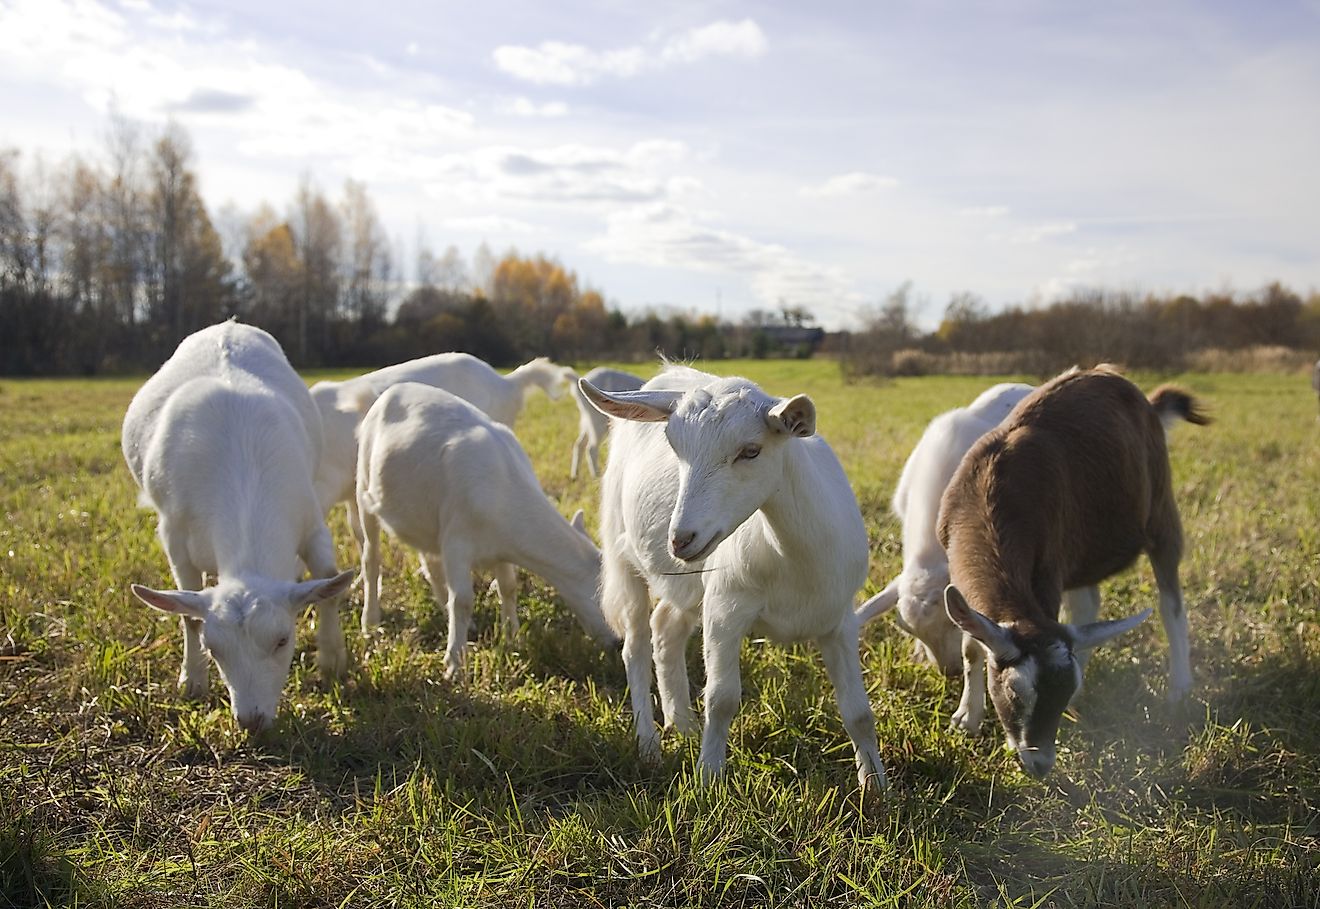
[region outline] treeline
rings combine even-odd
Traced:
[[[131,122],[113,121],[104,149],[94,157],[76,155],[56,164],[0,149],[0,374],[90,374],[154,368],[186,334],[232,315],[273,332],[297,366],[378,365],[451,349],[470,352],[503,367],[545,354],[561,360],[652,357],[657,350],[683,358],[801,352],[772,338],[775,326],[751,321],[739,327],[679,310],[627,316],[550,256],[509,251],[498,258],[483,244],[469,262],[453,245],[440,254],[423,247],[415,264],[416,280],[408,282],[365,185],[349,180],[333,199],[306,176],[281,212],[266,204],[249,214],[226,207],[212,214],[201,197],[190,139],[175,125],[150,138]]]
[[[993,313],[982,299],[971,293],[955,294],[946,307],[937,331],[922,332],[914,325],[912,285],[906,283],[868,315],[865,329],[840,340],[838,347],[846,375],[914,375],[932,373],[1004,374],[1008,373],[1049,374],[1072,365],[1109,361],[1133,368],[1168,370],[1195,369],[1294,369],[1313,360],[1320,349],[1320,293],[1312,292],[1306,298],[1276,282],[1254,293],[1212,292],[1200,296],[1143,294],[1106,290],[1079,290],[1044,307],[1013,306]]]

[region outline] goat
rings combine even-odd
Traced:
[[[367,407],[386,389],[400,382],[415,382],[443,389],[467,401],[498,422],[512,428],[528,394],[537,387],[556,401],[577,376],[570,368],[558,366],[543,356],[527,362],[504,377],[483,361],[466,353],[442,353],[389,366],[345,381],[321,381],[313,385],[310,393],[321,413],[325,432],[325,450],[317,476],[317,489],[326,513],[341,500],[348,503],[350,528],[361,543],[361,534],[354,501],[355,461],[357,454],[356,429]]]
[[[947,675],[958,675],[962,668],[962,631],[950,621],[943,607],[943,592],[949,581],[948,559],[935,531],[941,496],[964,455],[980,437],[997,426],[1034,387],[1019,383],[1004,383],[989,388],[966,407],[952,410],[933,418],[904,465],[892,502],[892,509],[903,525],[903,568],[900,574],[859,609],[859,619],[864,623],[897,606],[897,624],[914,639],[915,654],[934,663]]]
[[[148,606],[180,616],[185,643],[180,684],[186,697],[203,698],[208,686],[207,652],[214,658],[229,689],[233,714],[242,727],[254,732],[272,723],[291,665],[296,617],[308,603],[317,603],[318,662],[324,677],[340,676],[347,667],[347,655],[335,601],[353,580],[354,571],[336,572],[334,548],[312,483],[321,444],[320,418],[304,383],[292,369],[275,339],[260,329],[230,321],[192,333],[135,395],[124,417],[122,451],[145,504],[157,510],[159,535],[178,590],[157,590],[134,584],[131,591]],[[299,583],[301,560],[317,579]],[[219,578],[216,586],[204,588],[204,573]]]
[[[371,405],[359,429],[356,498],[363,531],[364,626],[379,624],[380,527],[418,551],[437,600],[446,598],[449,619],[446,676],[452,679],[460,670],[473,606],[472,569],[495,563],[505,629],[510,635],[517,632],[516,596],[504,599],[504,591],[515,592],[514,562],[545,578],[557,589],[584,629],[603,645],[617,645],[599,606],[600,552],[587,536],[580,510],[570,524],[546,500],[529,459],[511,431],[454,394],[426,385],[408,382],[391,386]]]
[[[729,730],[741,700],[740,640],[753,633],[783,642],[814,638],[820,648],[855,755],[858,779],[865,789],[886,784],[870,706],[862,680],[853,598],[866,577],[868,548],[864,524],[847,478],[829,445],[815,434],[816,410],[809,397],[773,398],[745,378],[723,378],[671,364],[638,391],[609,393],[580,380],[583,395],[606,414],[618,419],[602,482],[602,605],[611,627],[623,637],[623,656],[642,758],[654,761],[661,751],[650,695],[653,635],[655,668],[666,725],[688,734],[698,727],[688,691],[685,644],[700,620],[707,679],[700,765],[703,780],[720,775],[725,767]],[[660,601],[652,610],[648,588]]]
[[[609,428],[608,418],[589,403],[577,385],[573,384],[570,389],[580,414],[579,433],[572,450],[570,478],[577,479],[581,457],[585,452],[589,470],[593,477],[599,476],[599,447]],[[598,366],[590,371],[583,377],[595,387],[608,392],[637,390],[642,386],[645,380],[628,372]]]
[[[1059,375],[1022,401],[1004,424],[981,438],[962,461],[943,496],[938,522],[938,536],[948,554],[951,583],[944,592],[947,615],[963,631],[964,689],[953,725],[976,732],[984,716],[987,668],[990,695],[1011,747],[1030,776],[1043,778],[1053,766],[1060,717],[1081,684],[1083,667],[1076,656],[1133,628],[1151,615],[1151,609],[1123,619],[1097,622],[1098,592],[1083,598],[1073,624],[1058,622],[1061,594],[1068,588],[1090,588],[1129,565],[1141,551],[1149,556],[1159,589],[1159,606],[1170,649],[1169,699],[1182,698],[1191,686],[1187,625],[1178,577],[1183,535],[1173,494],[1165,434],[1179,420],[1200,424],[1208,422],[1192,395],[1171,386],[1160,387],[1148,398],[1110,366]]]

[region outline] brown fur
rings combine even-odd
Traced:
[[[1010,623],[1027,641],[1038,635],[1056,637],[1063,590],[1093,585],[1130,565],[1140,552],[1159,553],[1179,559],[1183,537],[1174,498],[1160,412],[1172,410],[1191,423],[1208,422],[1195,399],[1184,391],[1164,386],[1149,399],[1110,366],[1074,370],[1057,377],[1023,400],[1007,422],[981,439],[965,457],[943,496],[937,532],[949,555],[951,580],[974,608],[999,623]]]

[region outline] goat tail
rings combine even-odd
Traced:
[[[1149,396],[1150,403],[1157,413],[1166,432],[1171,431],[1179,420],[1198,425],[1207,425],[1212,421],[1203,408],[1202,404],[1192,394],[1181,388],[1168,384],[1157,387]]]
[[[862,604],[856,612],[860,624],[865,624],[896,607],[899,598],[898,585],[899,580],[896,576],[885,588]]]

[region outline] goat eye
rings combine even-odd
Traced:
[[[286,646],[289,642],[289,636],[282,636],[276,643],[274,649],[277,651],[281,649]]]
[[[752,444],[744,446],[738,453],[735,458],[735,462],[754,459],[759,456],[761,450],[760,446]]]

